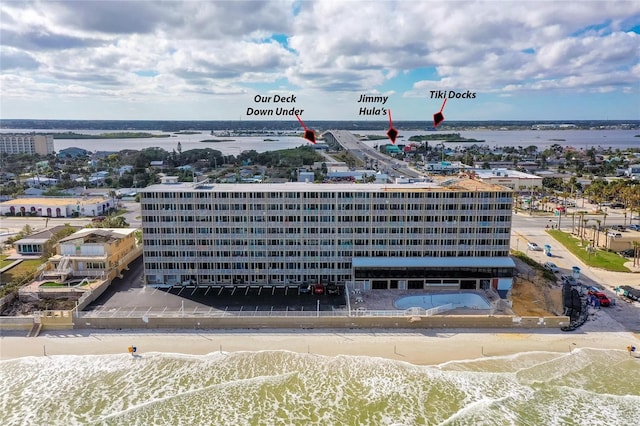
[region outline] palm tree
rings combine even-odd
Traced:
[[[595,238],[596,246],[599,246],[599,235],[600,231],[601,221],[600,219],[596,219],[597,226],[596,231],[596,236]]]

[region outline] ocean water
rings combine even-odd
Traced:
[[[407,425],[637,425],[640,418],[640,359],[631,358],[625,350],[576,349],[569,353],[531,352],[510,356],[451,362],[435,366],[420,366],[381,358],[346,356],[329,357],[280,351],[217,353],[201,356],[160,353],[143,353],[136,357],[127,354],[115,355],[29,357],[0,362],[0,424],[5,425]]]

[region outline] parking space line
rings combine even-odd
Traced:
[[[232,290],[231,295],[233,296],[237,288],[238,287],[234,287]]]
[[[206,296],[211,289],[213,287],[209,286],[208,287],[204,294]]]
[[[224,288],[225,287],[221,287],[218,293],[218,296],[220,296]]]
[[[191,294],[193,296],[195,292],[199,289],[197,285],[194,287],[194,289]]]
[[[185,288],[186,287],[182,287],[178,293],[177,292],[178,297],[181,293]]]
[[[248,294],[250,287],[247,287],[245,291],[245,296],[248,295]]]
[[[261,287],[263,286],[259,287],[258,294],[258,295],[262,295],[261,294],[263,287]]]

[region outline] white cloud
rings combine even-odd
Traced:
[[[224,96],[242,96],[273,84],[301,93],[312,93],[329,98],[355,91],[394,91],[405,98],[423,97],[426,90],[441,89],[473,90],[513,96],[521,91],[638,92],[639,34],[622,32],[632,23],[640,21],[640,2],[602,1],[567,2],[547,1],[523,2],[506,1],[454,2],[411,1],[143,1],[3,2],[0,7],[3,64],[0,71],[2,99],[29,99],[49,94],[62,100],[65,96],[90,96],[105,99],[162,102],[162,96],[214,101]],[[435,69],[435,76],[395,88],[416,69]],[[11,111],[11,102],[3,104],[3,111]],[[280,44],[285,36],[288,44]]]

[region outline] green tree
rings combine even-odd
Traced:
[[[44,243],[42,252],[41,259],[47,260],[51,257],[56,254],[56,247],[59,241],[64,238],[76,232],[76,228],[69,225],[70,224],[65,224],[63,229],[60,230],[53,234],[51,238],[46,242]]]

